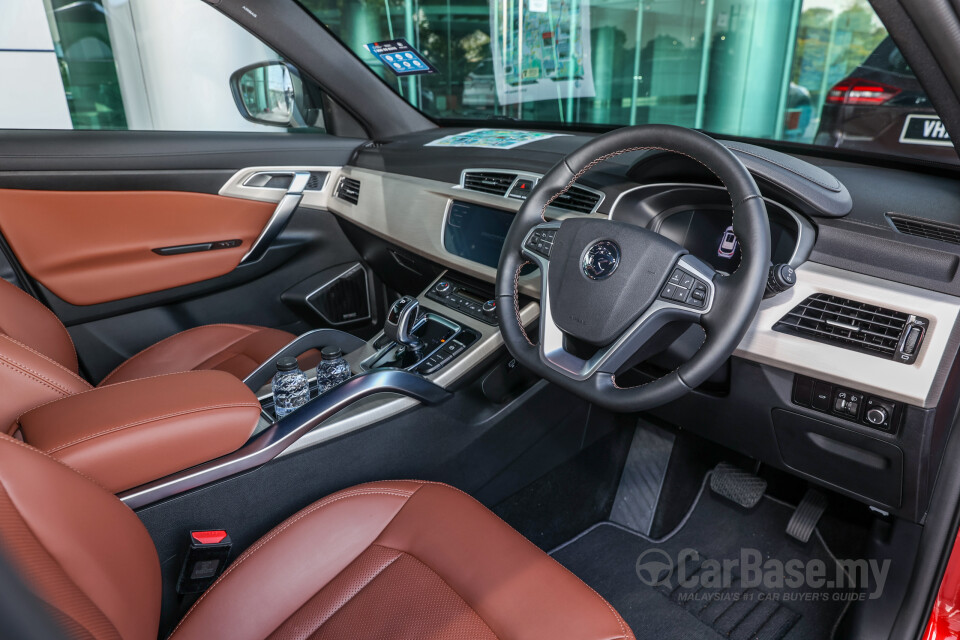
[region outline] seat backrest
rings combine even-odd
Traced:
[[[24,291],[0,278],[0,432],[6,432],[23,412],[46,402],[89,389],[90,385],[79,377],[77,355],[67,330],[52,312]]]
[[[64,326],[53,312],[26,292],[5,280],[0,279],[0,332],[44,355],[75,373],[79,372],[77,356],[71,337]]]
[[[16,439],[0,434],[0,547],[31,588],[50,608],[54,617],[69,637],[93,640],[156,640],[160,614],[161,576],[156,550],[148,533],[134,513],[113,495],[71,469]]]

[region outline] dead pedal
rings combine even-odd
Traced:
[[[786,528],[786,534],[806,544],[815,529],[827,506],[827,499],[826,495],[814,488],[809,488],[794,512]]]
[[[710,478],[710,487],[713,492],[745,508],[752,508],[759,502],[766,490],[767,481],[751,473],[744,471],[729,463],[721,462],[712,470]]]

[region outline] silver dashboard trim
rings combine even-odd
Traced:
[[[939,401],[960,335],[958,331],[959,298],[808,261],[797,268],[797,283],[792,289],[763,301],[756,317],[734,354],[749,360],[850,387],[854,389],[925,408],[935,407]],[[773,331],[773,326],[796,305],[814,293],[827,293],[912,314],[920,314],[931,320],[919,356],[913,364],[906,364],[789,334]]]

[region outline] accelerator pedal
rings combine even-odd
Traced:
[[[806,544],[815,529],[827,506],[827,496],[813,487],[808,489],[791,518],[786,529],[786,534]]]
[[[759,502],[766,490],[767,481],[726,462],[721,462],[712,470],[710,478],[710,487],[713,492],[745,508],[752,508]]]

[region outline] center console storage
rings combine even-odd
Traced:
[[[101,387],[43,405],[22,415],[17,424],[24,441],[93,479],[116,494],[235,451],[247,441],[258,422],[261,407],[254,393],[231,374],[218,371],[192,371],[143,379]]]

